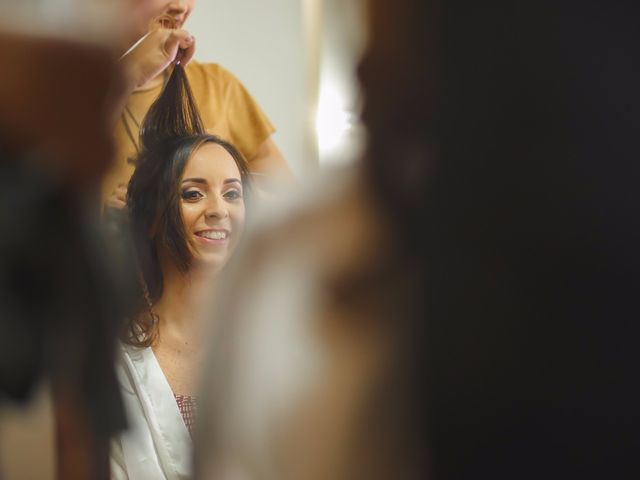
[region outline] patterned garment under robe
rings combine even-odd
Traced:
[[[195,421],[197,406],[196,396],[191,396],[175,394],[174,395],[177,403],[181,414],[185,424],[188,430],[193,438],[193,429],[195,425]]]

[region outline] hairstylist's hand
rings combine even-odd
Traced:
[[[185,30],[159,28],[149,33],[122,57],[120,61],[133,88],[141,87],[161,73],[175,61],[179,50],[181,51],[179,61],[184,65],[190,61],[195,51],[195,38]]]

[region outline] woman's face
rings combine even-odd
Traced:
[[[205,265],[217,272],[222,269],[234,251],[243,232],[245,221],[245,206],[240,172],[232,156],[220,145],[213,143],[205,143],[194,152],[186,165],[181,182],[181,194],[180,203],[187,240],[194,259],[194,265]]]

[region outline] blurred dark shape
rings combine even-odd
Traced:
[[[637,381],[639,324],[640,232],[640,148],[638,143],[640,11],[638,2],[510,1],[471,2],[406,0],[392,4],[372,0],[372,42],[361,72],[368,99],[365,117],[371,137],[368,170],[393,229],[399,263],[422,279],[416,292],[413,320],[408,323],[407,365],[414,365],[408,392],[417,399],[415,413],[427,416],[424,428],[431,478],[636,478],[639,472],[635,457],[640,441],[640,387]]]
[[[639,321],[640,237],[640,143],[638,139],[640,103],[639,2],[511,1],[370,0],[370,41],[359,72],[366,95],[364,120],[370,134],[363,175],[344,190],[259,234],[227,293],[210,366],[210,420],[204,423],[196,456],[197,478],[236,478],[287,479],[449,479],[638,478],[637,450],[640,445]],[[318,350],[326,368],[317,376],[299,367],[310,359],[298,351],[300,345]]]
[[[16,62],[0,83],[0,298],[0,399],[26,403],[38,383],[45,379],[51,384],[55,412],[58,477],[67,479],[108,477],[108,446],[111,435],[124,427],[124,413],[113,365],[113,351],[122,316],[130,307],[131,276],[126,239],[120,242],[121,250],[99,226],[100,205],[97,193],[101,174],[108,165],[112,150],[108,128],[114,106],[112,99],[120,85],[114,58],[105,48],[56,39],[15,34],[0,34],[0,51]]]
[[[76,405],[77,411],[64,413],[70,422],[85,419],[94,442],[105,445],[112,433],[124,427],[124,417],[118,387],[113,368],[113,349],[119,323],[127,307],[124,270],[115,268],[113,250],[107,247],[91,222],[85,218],[86,208],[65,195],[40,171],[31,169],[14,158],[11,163],[0,165],[0,229],[3,233],[0,243],[0,322],[3,333],[0,337],[0,396],[19,402],[28,401],[34,388],[45,378],[51,382],[55,397],[69,398]],[[68,425],[58,425],[59,435],[65,436],[63,432]],[[60,437],[60,449],[68,444]],[[115,278],[123,280],[116,286]]]

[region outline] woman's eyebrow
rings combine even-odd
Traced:
[[[189,183],[208,184],[207,180],[203,178],[195,177],[191,177],[193,178],[187,178],[182,180],[182,183]],[[242,184],[241,180],[236,178],[228,178],[223,181],[223,184],[227,184],[236,183]]]
[[[194,177],[195,178],[187,178],[182,180],[182,183],[195,183],[206,184],[208,183],[206,179]]]

